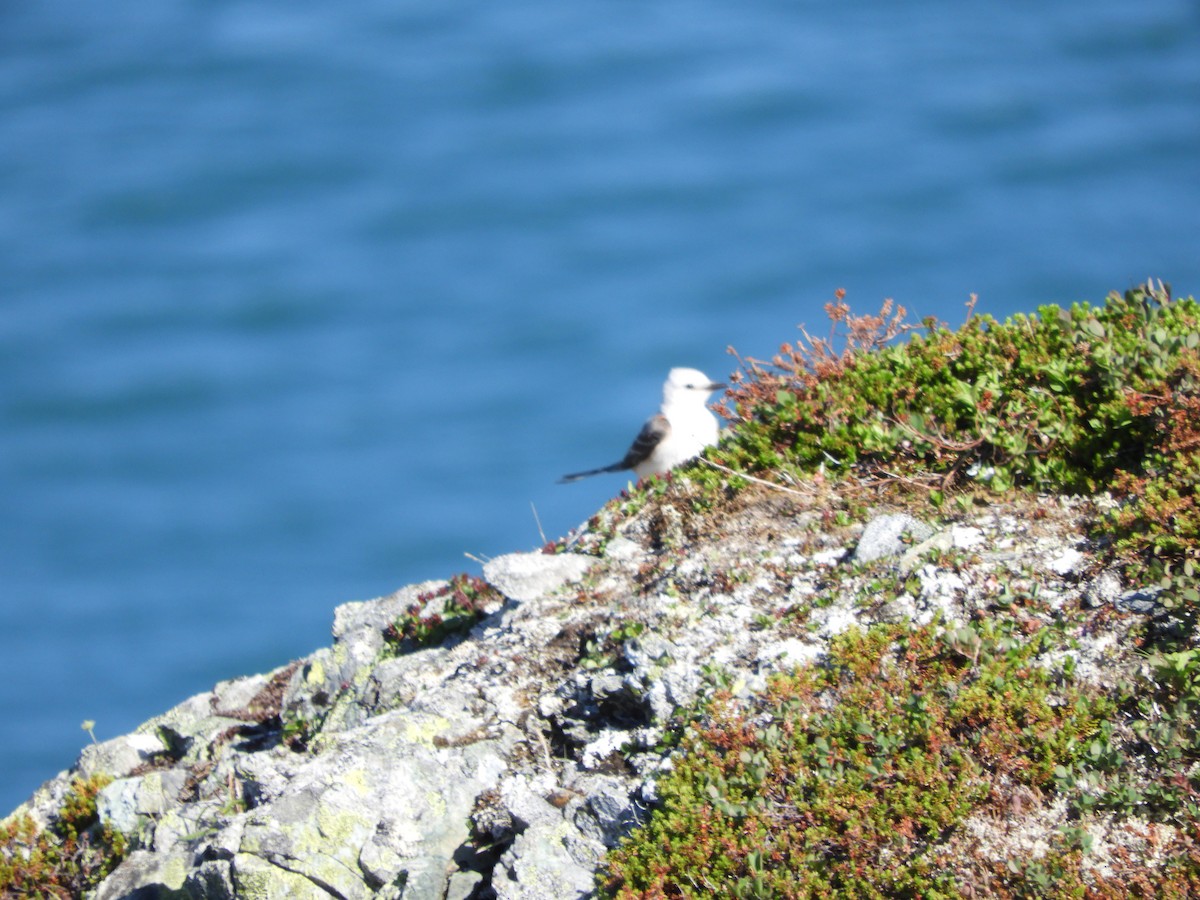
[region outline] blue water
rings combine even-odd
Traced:
[[[77,757],[86,718],[104,740],[227,677],[270,669],[327,643],[333,606],[463,570],[479,571],[475,558],[531,548],[577,524],[625,484],[615,476],[559,487],[556,475],[613,461],[654,406],[667,367],[689,364],[722,378],[734,367],[725,347],[765,357],[804,324],[823,330],[822,304],[841,286],[864,312],[886,297],[957,324],[971,291],[996,316],[1090,298],[1160,275],[1186,294],[1200,289],[1200,5],[1182,0],[1053,0],[1009,4],[748,2],[363,3],[8,0],[0,9],[0,660],[0,813]]]

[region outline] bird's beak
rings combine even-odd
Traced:
[[[708,385],[707,388],[710,391],[714,391],[727,388],[728,386],[726,383],[714,382]]]

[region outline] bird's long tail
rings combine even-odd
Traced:
[[[608,473],[621,471],[628,468],[622,461],[608,466],[562,476],[558,481],[559,484],[570,483],[591,476]]]

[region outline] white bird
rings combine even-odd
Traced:
[[[663,386],[662,402],[659,413],[647,420],[622,460],[608,466],[563,476],[558,483],[565,483],[598,474],[632,469],[639,479],[654,474],[661,474],[697,456],[707,447],[718,443],[719,423],[706,406],[707,397],[713,392],[727,386],[723,383],[713,382],[699,370],[688,368],[672,368]]]

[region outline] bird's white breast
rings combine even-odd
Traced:
[[[670,424],[670,432],[647,459],[634,468],[639,478],[663,473],[699,455],[706,447],[717,443],[719,432],[719,423],[702,403],[663,407],[663,412]]]

